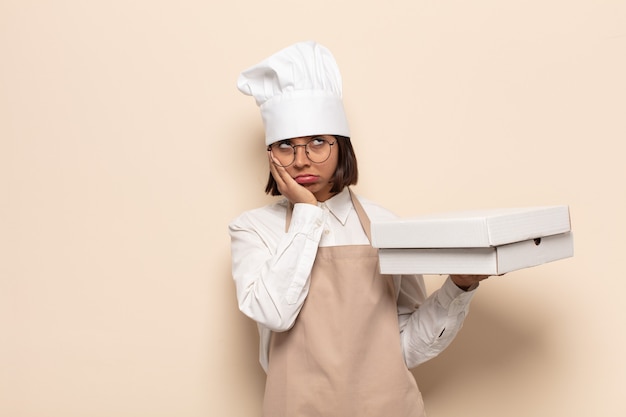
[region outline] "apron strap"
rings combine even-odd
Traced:
[[[368,239],[371,245],[372,238],[371,240],[371,225],[370,220],[358,199],[349,187],[348,187],[353,205],[355,209],[363,229],[366,234]]]
[[[350,187],[348,187],[348,192],[349,190],[351,200],[356,212],[362,227],[368,239],[371,244],[371,225],[370,220],[366,213],[355,194],[352,191]],[[290,202],[288,202],[285,225],[285,232],[288,232],[289,226],[291,221],[294,205]]]

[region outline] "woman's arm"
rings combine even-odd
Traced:
[[[461,290],[449,276],[441,288],[432,293],[429,297],[425,297],[425,288],[422,276],[404,276],[400,278],[401,284],[398,299],[398,309],[402,348],[407,366],[412,368],[438,355],[449,345],[458,333],[469,310],[469,305],[477,285],[472,285],[469,291]]]
[[[235,282],[239,307],[242,312],[257,322],[273,331],[285,331],[291,328],[308,293],[310,272],[315,258],[326,215],[324,211],[318,207],[310,204],[295,204],[293,214],[288,232],[271,230],[251,213],[245,213],[229,225],[231,240],[232,271]]]

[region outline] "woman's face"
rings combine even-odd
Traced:
[[[330,147],[330,155],[326,161],[319,163],[314,163],[307,157],[304,146],[297,146],[294,163],[285,168],[290,175],[297,183],[311,191],[318,201],[325,201],[334,195],[330,191],[332,187],[332,179],[336,170],[338,162],[338,147],[336,144]],[[304,145],[316,138],[325,139],[329,144],[334,144],[337,140],[334,136],[326,135],[317,135],[312,136],[293,138],[288,141],[293,145]]]

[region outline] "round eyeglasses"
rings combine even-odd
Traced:
[[[308,159],[314,163],[324,163],[330,156],[332,147],[337,141],[330,142],[322,137],[314,137],[306,143],[297,145],[292,144],[287,140],[276,142],[268,146],[267,150],[271,152],[277,164],[283,167],[287,167],[293,164],[296,158],[296,152],[298,147],[304,147],[305,153]]]

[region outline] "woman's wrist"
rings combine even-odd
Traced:
[[[454,284],[463,291],[467,291],[477,284],[481,281],[489,277],[488,275],[449,275]]]

